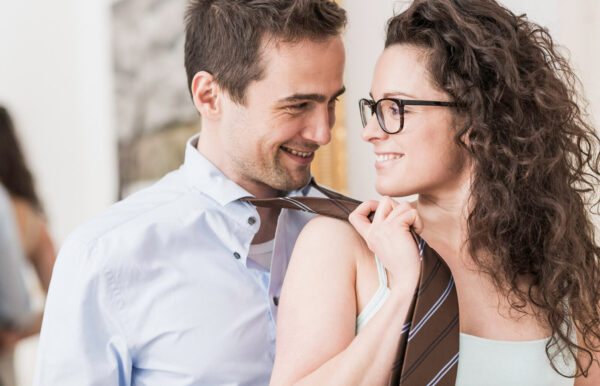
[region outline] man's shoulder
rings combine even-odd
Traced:
[[[176,224],[186,217],[194,214],[199,215],[210,208],[215,206],[214,202],[200,191],[192,189],[181,181],[183,177],[174,171],[149,187],[143,189],[112,205],[96,216],[75,229],[69,236],[67,240],[90,250],[102,245],[111,244],[124,246],[129,245],[147,229],[159,227],[165,230],[177,231]]]

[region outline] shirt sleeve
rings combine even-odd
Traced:
[[[132,361],[128,347],[122,320],[123,305],[119,298],[119,292],[113,270],[107,262],[109,256],[94,256],[94,250],[75,241],[67,241],[61,250],[55,265],[46,304],[39,345],[34,385],[131,385]]]

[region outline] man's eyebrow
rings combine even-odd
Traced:
[[[343,94],[344,94],[346,90],[345,86],[342,87],[342,88],[335,93],[331,99],[332,100],[333,100],[337,98]]]
[[[298,93],[300,94],[294,94],[290,96],[284,98],[279,101],[282,103],[292,103],[302,101],[313,101],[318,103],[322,103],[328,101],[328,97],[322,94],[304,94]],[[329,100],[333,100],[343,94],[346,90],[344,86],[333,95]]]

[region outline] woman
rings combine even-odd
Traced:
[[[9,385],[14,384],[13,349],[19,341],[40,331],[42,317],[41,313],[33,314],[29,307],[28,297],[19,267],[24,258],[30,261],[35,269],[44,290],[47,292],[55,258],[55,251],[47,229],[42,207],[34,188],[33,179],[27,167],[17,139],[12,121],[6,109],[0,106],[0,216],[0,274],[0,384]]]
[[[576,103],[575,76],[545,30],[489,0],[416,0],[407,10],[389,21],[385,49],[376,65],[370,100],[361,101],[364,140],[372,144],[376,155],[377,191],[385,197],[379,202],[365,202],[350,216],[351,225],[329,218],[317,218],[307,225],[298,239],[286,277],[279,306],[277,349],[272,384],[385,384],[391,370],[397,344],[419,273],[419,252],[410,232],[411,227],[445,260],[455,278],[460,314],[460,354],[456,384],[523,384],[568,385],[600,384],[599,348],[600,336],[600,249],[595,242],[588,204],[594,203],[593,188],[599,181],[598,138]],[[398,203],[386,196],[405,196],[419,194],[416,203]],[[377,211],[371,224],[366,217],[371,210]],[[526,352],[526,363],[517,358]]]

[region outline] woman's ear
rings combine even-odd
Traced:
[[[221,111],[220,89],[215,80],[213,75],[205,71],[196,72],[191,84],[191,93],[193,98],[193,102],[197,110],[204,119],[214,120],[219,118]]]
[[[470,123],[466,117],[462,116],[455,115],[452,119],[452,125],[457,131],[457,139],[464,144],[467,149],[470,149],[471,143],[470,138],[472,130]]]
[[[465,145],[469,150],[471,147],[471,142],[470,138],[472,130],[471,127],[466,127],[468,128],[464,128],[463,131],[462,135],[460,137],[461,140]]]

